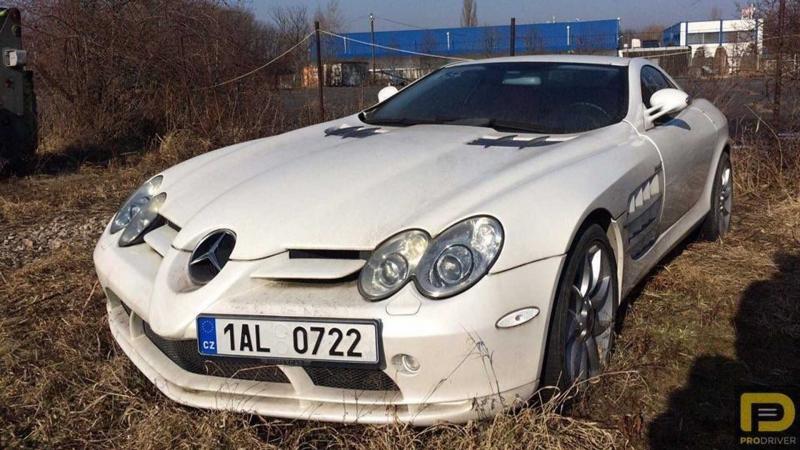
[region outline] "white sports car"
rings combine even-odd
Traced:
[[[732,203],[732,181],[726,118],[708,100],[690,99],[666,73],[646,60],[582,56],[530,56],[473,61],[445,66],[402,90],[383,89],[380,103],[356,115],[207,153],[159,173],[130,196],[106,228],[93,254],[98,276],[107,297],[110,328],[123,351],[164,394],[182,404],[284,417],[348,422],[428,424],[441,421],[459,422],[490,415],[527,399],[541,386],[565,387],[599,373],[610,355],[619,300],[674,246],[699,225],[704,238],[716,239],[728,230]]]

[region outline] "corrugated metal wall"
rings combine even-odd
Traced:
[[[505,55],[509,54],[510,36],[510,29],[508,25],[464,28],[448,28],[421,30],[384,31],[375,33],[375,43],[409,51],[451,56],[484,55]],[[518,54],[531,53],[561,53],[573,51],[577,53],[602,53],[615,54],[618,47],[620,28],[618,19],[604,20],[527,24],[516,24],[516,48]],[[362,59],[371,57],[371,46],[331,36],[325,36],[323,42],[323,54],[339,59]],[[371,39],[369,32],[347,33],[348,38],[369,43]],[[376,57],[402,56],[402,54],[391,50],[375,48]]]
[[[681,45],[680,38],[681,40],[681,31],[682,23],[676,23],[663,31],[662,45],[667,46],[677,46]]]

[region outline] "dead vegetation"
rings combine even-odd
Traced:
[[[30,67],[36,74],[42,137],[38,152],[92,151],[103,156],[111,156],[152,146],[151,137],[177,130],[187,130],[220,146],[275,133],[299,125],[282,113],[276,90],[279,74],[297,70],[307,57],[304,47],[286,56],[273,66],[235,83],[223,83],[250,70],[259,62],[275,57],[308,33],[308,24],[304,15],[302,26],[294,22],[304,10],[276,11],[276,23],[262,23],[237,3],[212,0],[160,0],[141,2],[20,0],[12,2],[23,11],[25,45],[33,56]]]
[[[765,122],[744,125],[732,153],[735,172],[736,206],[732,233],[721,243],[684,242],[627,300],[615,354],[606,374],[588,383],[567,414],[561,414],[561,398],[545,404],[521,408],[487,421],[429,427],[334,425],[184,408],[161,395],[112,342],[91,259],[93,246],[105,223],[140,180],[176,163],[229,142],[273,134],[315,120],[313,95],[287,115],[274,90],[267,89],[277,73],[267,72],[245,83],[208,90],[197,90],[242,72],[304,33],[299,10],[276,13],[277,30],[259,28],[247,14],[226,11],[223,3],[197,0],[124,2],[118,11],[109,6],[118,2],[23,1],[34,32],[49,33],[32,42],[43,100],[44,128],[38,175],[0,181],[0,448],[35,447],[349,448],[368,449],[411,448],[621,448],[730,447],[735,429],[735,387],[755,383],[783,385],[800,379],[800,310],[800,142],[778,139]],[[223,49],[244,41],[276,31],[275,48],[257,40],[252,44],[258,58],[228,58]],[[738,91],[717,84],[709,94],[731,104]],[[334,115],[363,108],[367,94],[352,103],[333,101],[340,109]],[[185,34],[161,36],[161,26],[184,30]],[[99,5],[93,16],[83,16],[89,3]],[[191,34],[190,29],[206,30],[208,34]],[[93,64],[84,70],[78,60]]]
[[[558,413],[559,401],[512,411],[489,421],[422,428],[395,426],[349,426],[290,421],[181,407],[162,396],[114,345],[107,327],[103,297],[93,272],[91,252],[97,235],[124,197],[143,178],[211,146],[207,140],[180,133],[160,138],[159,150],[115,160],[103,168],[86,164],[73,174],[7,180],[0,188],[0,310],[0,447],[162,447],[166,445],[189,447],[346,448],[609,448],[726,445],[733,441],[734,387],[755,382],[785,384],[800,377],[798,290],[800,277],[800,204],[796,147],[783,142],[784,159],[776,158],[775,141],[746,141],[732,152],[736,171],[737,205],[733,233],[722,243],[687,242],[630,297],[609,373],[591,381],[566,416]]]

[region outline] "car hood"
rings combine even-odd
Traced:
[[[570,159],[569,148],[586,148],[586,135],[551,137],[529,134],[500,133],[487,128],[449,125],[418,125],[406,127],[366,127],[354,115],[344,119],[218,150],[185,162],[164,172],[163,188],[168,197],[160,213],[182,229],[172,244],[179,249],[190,251],[203,236],[216,229],[230,229],[238,236],[232,259],[248,260],[266,257],[290,249],[336,249],[371,250],[391,235],[408,228],[422,228],[434,235],[453,222],[469,215],[490,213],[486,200],[521,181],[553,169]]]

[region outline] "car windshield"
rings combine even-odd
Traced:
[[[626,116],[628,103],[627,68],[619,66],[545,62],[513,62],[472,64],[443,68],[411,85],[388,100],[361,114],[361,118],[365,123],[382,125],[446,124],[484,126],[502,130],[543,133],[577,133],[610,125],[621,121]]]

